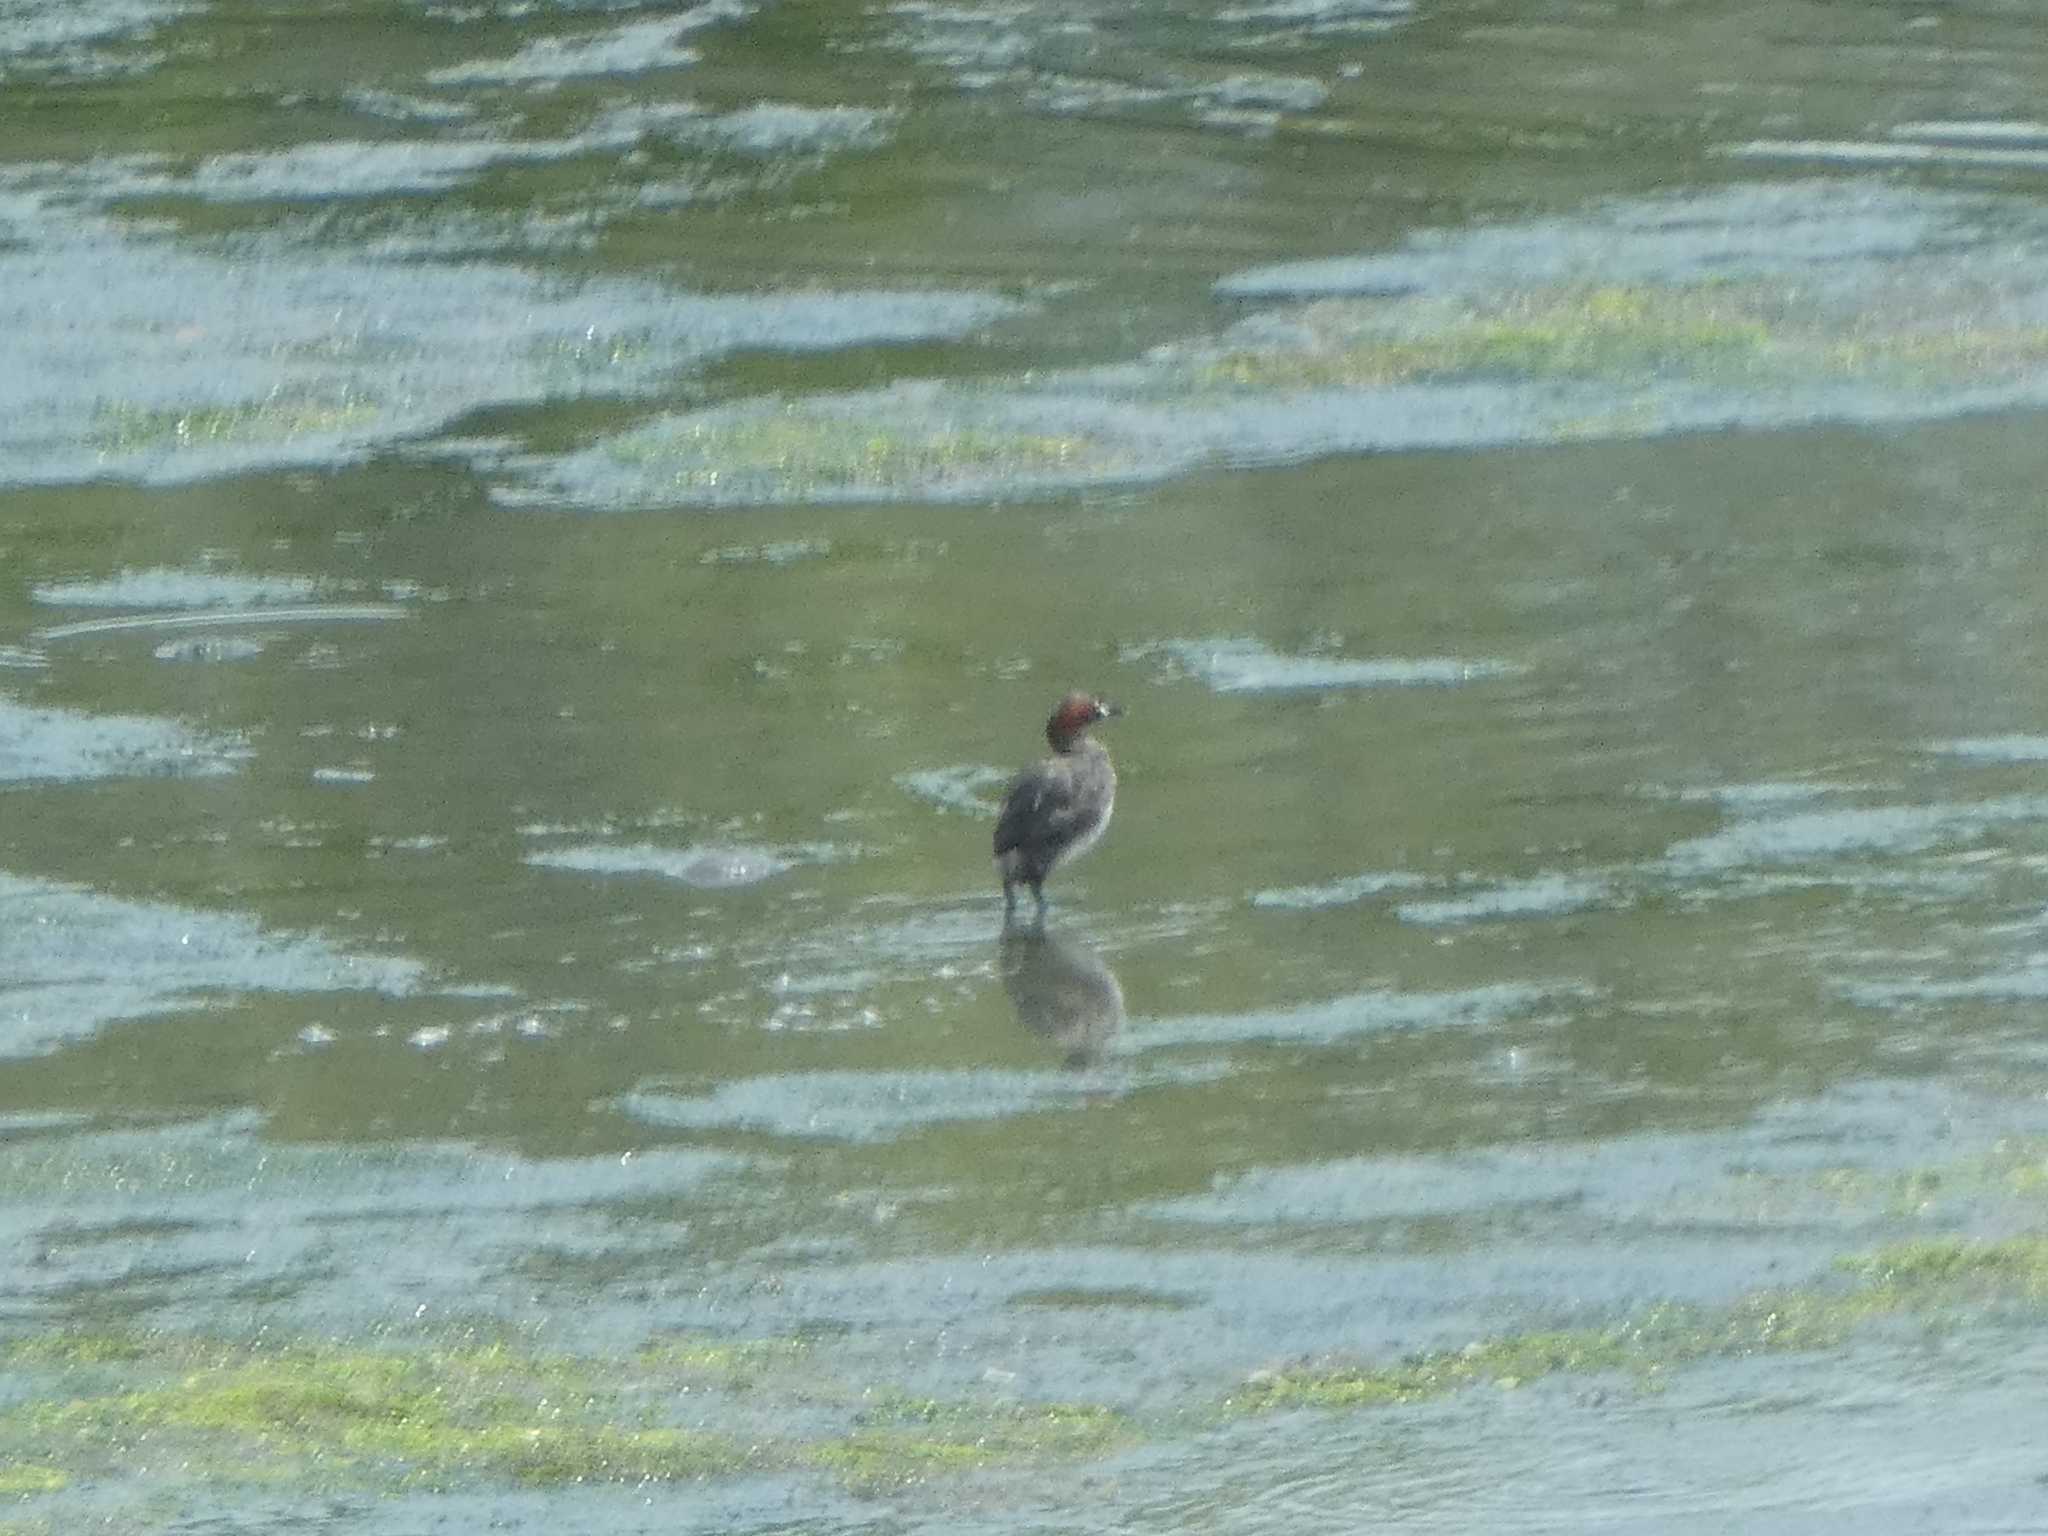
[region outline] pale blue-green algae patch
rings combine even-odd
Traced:
[[[1096,17],[1028,4],[965,6],[929,0],[896,0],[876,10],[885,21],[879,44],[914,59],[979,98],[1016,98],[1031,112],[1059,118],[1194,124],[1253,137],[1268,137],[1284,124],[1337,125],[1324,109],[1333,94],[1312,63],[1334,45],[1356,49],[1409,24],[1418,12],[1414,0],[1282,0],[1172,12],[1176,27],[1188,29],[1185,43],[1162,51],[1156,17],[1143,10],[1117,14],[1111,26]]]
[[[1260,692],[1309,692],[1351,688],[1436,687],[1514,676],[1523,670],[1511,662],[1488,658],[1434,657],[1351,657],[1327,653],[1291,654],[1278,652],[1251,638],[1225,637],[1213,639],[1188,639],[1125,647],[1123,661],[1157,661],[1167,677],[1191,676],[1219,693]]]
[[[136,776],[209,777],[233,773],[250,752],[244,742],[201,731],[169,717],[97,714],[61,708],[33,708],[0,695],[0,789],[24,783],[74,782]]]
[[[1614,911],[1657,901],[1753,900],[1792,889],[1833,886],[1907,907],[1945,901],[1984,884],[1986,866],[1956,863],[1953,850],[2000,829],[2031,826],[2048,818],[2048,797],[2024,794],[1911,803],[1856,803],[1868,793],[1864,786],[1815,782],[1723,786],[1709,790],[1653,791],[1682,802],[1714,802],[1729,813],[1723,826],[1673,842],[1661,855],[1627,863],[1516,874],[1463,873],[1446,877],[1413,870],[1371,870],[1304,885],[1251,892],[1252,906],[1307,911],[1389,897],[1402,922],[1430,927],[1560,917],[1585,912]],[[1876,1003],[1951,997],[2048,994],[2048,968],[2032,960],[1962,984],[1844,979],[1840,990],[1857,1002]],[[1995,763],[2028,761],[2037,739],[2012,736],[1937,748]]]
[[[130,234],[111,220],[70,210],[52,190],[0,190],[0,326],[11,338],[16,365],[0,381],[0,484],[50,484],[109,477],[162,484],[260,468],[348,463],[399,441],[427,438],[475,411],[580,398],[630,396],[673,384],[678,374],[747,352],[798,353],[964,336],[1020,307],[999,295],[970,292],[796,290],[758,293],[690,293],[625,279],[562,282],[500,264],[408,262],[271,246],[211,250]],[[76,286],[79,271],[96,275],[88,290]]]
[[[1154,481],[1210,467],[1288,464],[1330,455],[1642,437],[1670,432],[1904,420],[2048,403],[2048,217],[2015,200],[1853,182],[1760,186],[1597,204],[1577,215],[1488,228],[1421,231],[1395,251],[1249,270],[1217,283],[1218,327],[1116,364],[954,381],[908,381],[869,391],[742,399],[664,417],[554,460],[518,466],[525,480],[501,495],[613,507],[878,500],[988,500]]]
[[[1145,1069],[1116,1066],[1083,1073],[986,1069],[929,1069],[891,1072],[850,1070],[776,1074],[730,1080],[693,1091],[690,1085],[651,1083],[619,1098],[617,1108],[636,1122],[665,1129],[734,1130],[801,1140],[864,1144],[889,1141],[950,1123],[1003,1120],[1038,1111],[1096,1112],[1146,1090],[1214,1079],[1222,1075],[1221,1066],[1198,1063]]]
[[[1349,1039],[1416,1030],[1489,1028],[1516,1019],[1537,1023],[1551,1022],[1550,1007],[1585,993],[1583,983],[1563,980],[1545,983],[1505,982],[1438,992],[1404,991],[1380,988],[1284,1007],[1215,1014],[1179,1014],[1133,1021],[1119,1048],[1133,1053],[1172,1046],[1284,1042],[1326,1044]]]
[[[1043,491],[1145,476],[1148,456],[1136,442],[1122,440],[1102,421],[1062,421],[1028,403],[995,396],[980,400],[946,398],[930,387],[917,385],[866,395],[765,400],[661,419],[551,463],[534,466],[537,484],[528,496],[502,491],[501,500],[560,498],[587,504],[743,504],[791,501],[979,498],[1001,487]]]
[[[628,845],[586,844],[536,851],[525,857],[530,866],[603,876],[639,875],[670,879],[702,890],[724,889],[757,884],[789,871],[805,857],[800,851],[741,844],[691,845],[675,849],[644,843]]]
[[[963,764],[934,769],[910,771],[896,776],[895,783],[908,793],[944,811],[975,816],[993,816],[999,808],[999,796],[1009,777],[1009,772],[984,764]]]
[[[0,81],[88,78],[139,73],[161,58],[161,52],[151,46],[157,33],[181,17],[200,8],[195,0],[77,0],[63,5],[9,5],[3,12],[5,24],[0,27]]]
[[[296,574],[266,574],[222,569],[130,568],[102,578],[40,583],[31,588],[31,598],[39,605],[82,608],[235,609],[308,604],[335,591],[334,583]]]
[[[382,199],[412,199],[459,190],[490,172],[542,167],[585,156],[618,156],[627,162],[621,183],[580,216],[536,213],[508,219],[445,211],[413,229],[440,228],[443,246],[495,228],[503,235],[522,231],[547,245],[589,234],[628,206],[734,198],[799,169],[816,169],[837,155],[875,148],[886,142],[890,115],[872,109],[763,102],[730,113],[711,112],[688,102],[631,102],[605,107],[571,132],[546,137],[470,136],[457,139],[323,140],[212,155],[185,169],[162,157],[137,156],[108,167],[91,190],[110,200],[195,198],[225,205],[273,202],[313,207],[346,197],[363,203],[352,216],[330,221],[315,213],[295,231],[294,243],[320,243],[317,234],[388,225],[393,210],[376,206]],[[633,180],[633,160],[645,146],[680,152],[698,161],[690,179]],[[400,118],[464,116],[457,104],[422,102],[399,106]],[[360,111],[393,116],[389,102],[358,103]],[[414,250],[431,250],[435,242],[414,240]]]
[[[270,930],[247,914],[111,897],[82,887],[0,874],[0,1059],[46,1054],[88,1038],[109,1024],[159,1015],[243,995],[366,992],[394,998],[412,995],[426,985],[427,968],[407,956],[349,952],[317,934]]]
[[[553,85],[569,79],[591,76],[619,76],[690,66],[700,58],[697,49],[682,40],[711,22],[745,14],[747,6],[699,5],[681,14],[634,20],[603,30],[573,32],[540,38],[508,56],[478,59],[432,71],[428,81],[443,86]]]

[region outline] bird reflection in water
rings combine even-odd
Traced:
[[[1000,967],[1004,988],[1021,1025],[1062,1048],[1064,1066],[1083,1069],[1098,1062],[1125,1019],[1125,1004],[1117,977],[1093,947],[1082,940],[1049,932],[1041,925],[1006,924],[1000,942]]]

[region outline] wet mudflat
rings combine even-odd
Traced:
[[[2048,1043],[2048,554],[2038,490],[2048,479],[2048,138],[2029,115],[2048,61],[2027,8],[1429,6],[749,5],[413,6],[292,17],[226,3],[81,6],[0,29],[0,684],[0,1530],[1291,1531],[1303,1530],[2006,1531],[2048,1523]],[[993,799],[1072,684],[1118,698],[1119,811],[1104,847],[1056,880],[1045,930],[1005,932],[986,853]]]

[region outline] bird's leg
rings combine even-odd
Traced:
[[[1006,919],[1015,913],[1016,897],[1015,883],[1009,880],[1005,880],[1003,886]]]
[[[1046,902],[1040,882],[1032,882],[1032,891],[1036,906],[1036,914],[1041,926],[1044,920],[1046,909]]]

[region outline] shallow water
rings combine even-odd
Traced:
[[[1381,1530],[1995,1531],[2047,1525],[2039,1383],[2048,1287],[2048,814],[2040,410],[2048,395],[2039,31],[2028,9],[1310,3],[1216,7],[413,4],[285,18],[220,3],[0,7],[0,315],[17,363],[0,381],[0,1454],[0,1533],[121,1529],[1291,1532],[1367,1516]],[[995,798],[1073,684],[1116,697],[1117,823],[1097,853],[1055,879],[1046,930],[1005,932],[985,848]]]

